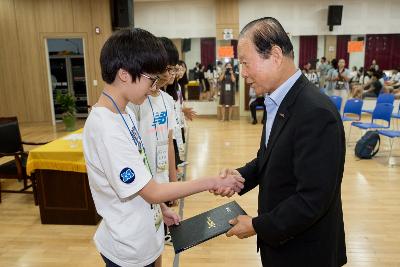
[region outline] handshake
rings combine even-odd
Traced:
[[[214,177],[214,182],[215,182],[213,186],[209,191],[211,193],[224,197],[230,197],[234,195],[235,193],[239,193],[244,187],[244,184],[245,180],[237,170],[231,169],[225,169],[220,172],[220,173],[218,177]]]

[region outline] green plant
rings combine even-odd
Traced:
[[[69,93],[63,94],[59,91],[57,91],[56,98],[56,103],[60,105],[63,113],[63,117],[68,117],[75,116],[76,110],[75,101],[75,97],[71,94]]]

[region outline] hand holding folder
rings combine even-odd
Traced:
[[[181,221],[179,225],[170,227],[170,230],[174,247],[175,253],[179,253],[190,248],[206,241],[227,232],[232,227],[229,222],[231,220],[236,218],[240,215],[246,215],[246,212],[238,205],[236,201],[233,201],[188,219]]]

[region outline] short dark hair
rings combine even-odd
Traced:
[[[177,63],[178,65],[179,58],[179,54],[177,49],[173,42],[168,38],[166,37],[159,37],[159,39],[163,45],[167,53],[168,57],[168,65],[173,65],[174,67]]]
[[[326,57],[323,57],[320,59],[326,61]]]
[[[251,39],[255,46],[258,53],[264,58],[269,58],[271,49],[273,46],[277,46],[281,48],[283,55],[288,56],[293,58],[293,46],[288,35],[282,26],[279,21],[272,17],[266,17],[251,21],[245,26],[240,33],[239,38],[243,37],[248,36],[247,34],[251,34]]]
[[[139,28],[132,28],[128,29],[122,29],[112,34],[102,47],[100,58],[101,73],[104,81],[109,84],[113,83],[119,69],[123,69],[129,73],[134,81],[143,73],[156,74],[163,72],[167,65],[167,54],[163,46],[157,38],[149,32]]]
[[[334,59],[331,60],[331,64],[334,69],[338,69],[338,60],[334,58]]]

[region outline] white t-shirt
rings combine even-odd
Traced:
[[[83,148],[91,192],[98,213],[103,218],[94,236],[94,241],[99,252],[114,263],[124,267],[142,267],[153,263],[163,251],[164,245],[164,230],[162,216],[159,205],[151,205],[137,194],[152,178],[150,173],[144,162],[144,156],[139,151],[120,115],[112,112],[104,107],[93,107],[84,126],[83,137]],[[122,114],[130,129],[134,129],[132,123],[137,124],[134,114],[127,109],[128,114]]]
[[[160,95],[156,97],[150,96],[144,101],[142,105],[135,105],[129,102],[128,106],[133,112],[137,119],[139,132],[142,138],[152,173],[156,181],[160,183],[169,183],[168,154],[168,135],[169,131],[174,129],[176,125],[176,121],[174,107],[174,101],[171,96],[160,89]]]
[[[391,79],[392,82],[396,83],[400,81],[400,72],[396,73],[398,74],[392,76]]]

